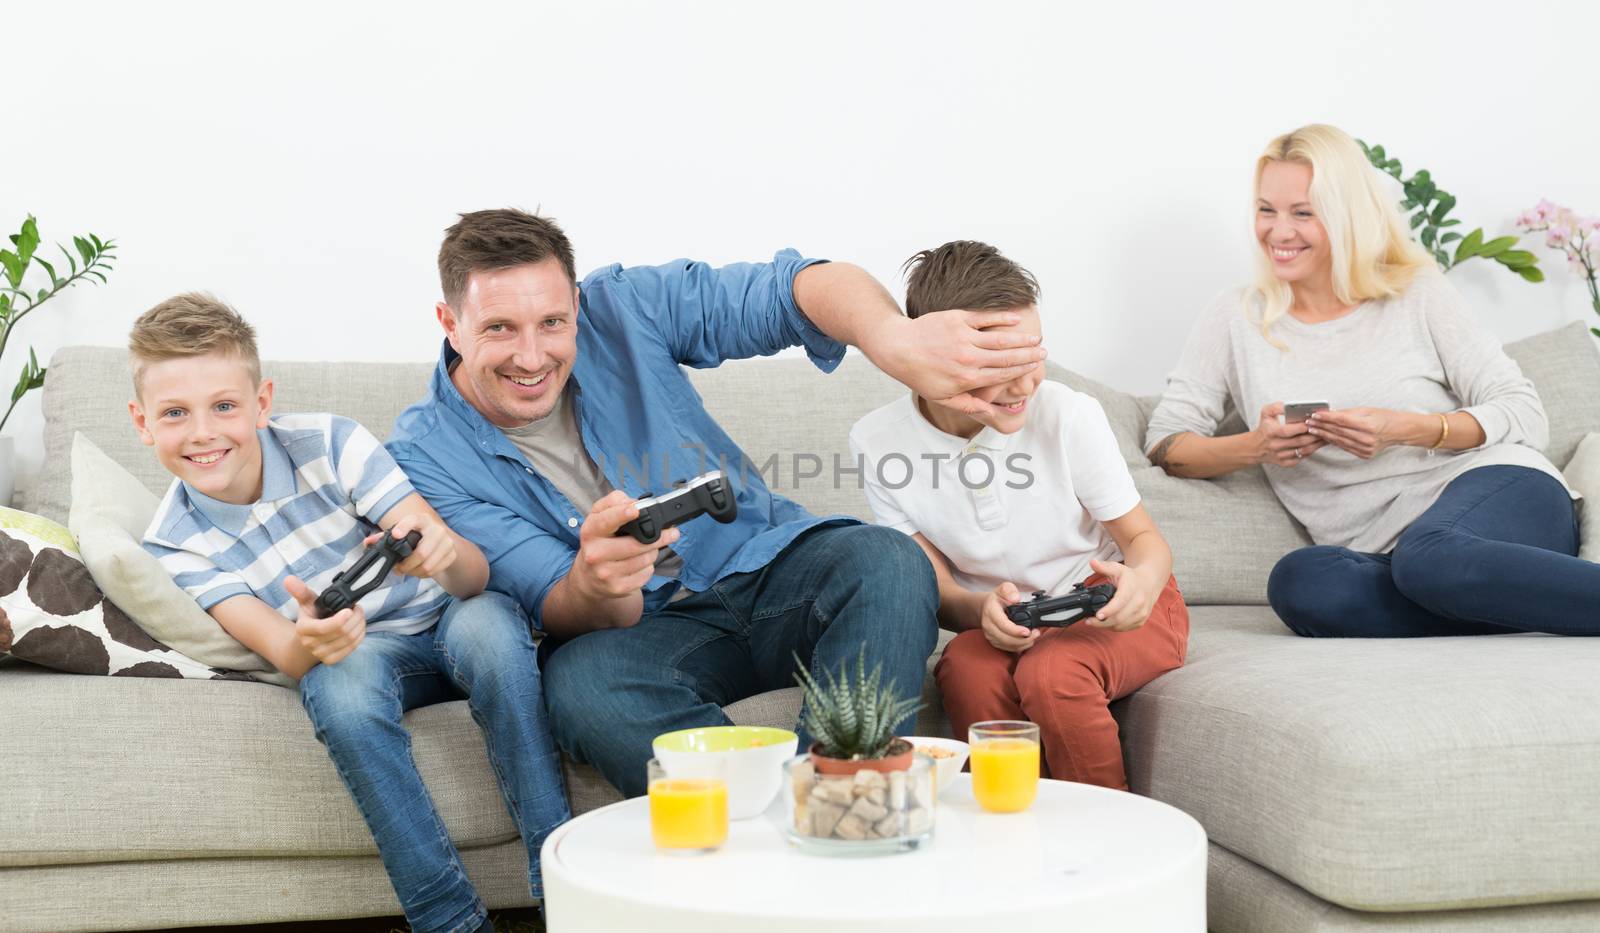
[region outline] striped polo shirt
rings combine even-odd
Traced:
[[[327,413],[275,415],[257,434],[262,448],[262,492],[255,504],[237,505],[215,500],[175,478],[145,535],[143,545],[204,610],[239,594],[256,596],[290,621],[298,617],[297,605],[282,583],[289,574],[299,577],[315,593],[321,593],[339,572],[352,565],[364,553],[363,538],[379,530],[377,522],[414,488],[379,440],[355,421]],[[359,602],[367,617],[367,630],[415,634],[436,623],[451,596],[436,582],[390,573],[381,585]]]

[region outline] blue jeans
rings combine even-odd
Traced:
[[[729,724],[720,707],[765,691],[794,686],[795,654],[813,668],[839,669],[847,661],[853,670],[861,646],[865,644],[868,670],[881,661],[885,681],[892,679],[903,697],[920,695],[927,659],[936,641],[938,595],[933,569],[912,538],[886,527],[854,524],[820,526],[805,532],[761,570],[728,576],[707,590],[666,606],[631,627],[588,632],[558,647],[546,660],[547,696],[557,743],[573,757],[592,764],[626,796],[639,796],[647,790],[645,769],[654,736],[678,729]]]
[[[417,770],[402,715],[406,710],[464,697],[483,735],[502,795],[527,847],[531,895],[542,898],[539,853],[546,836],[570,816],[557,752],[549,728],[528,620],[516,601],[495,592],[452,602],[432,629],[413,635],[373,631],[349,656],[335,664],[314,666],[300,681],[301,702],[374,837],[384,865],[410,926],[416,931],[475,931],[487,916]]]
[[[1296,634],[1313,637],[1406,637],[1534,632],[1576,635],[1600,635],[1600,565],[1577,558],[1578,534],[1575,505],[1562,485],[1546,473],[1525,467],[1502,465],[1473,469],[1452,480],[1438,500],[1403,532],[1391,553],[1373,554],[1326,546],[1302,548],[1280,559],[1269,578],[1268,599],[1277,614]]]

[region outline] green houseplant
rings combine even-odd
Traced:
[[[788,838],[798,846],[851,851],[908,851],[931,839],[936,791],[931,759],[917,757],[910,742],[893,734],[895,725],[922,708],[918,699],[900,699],[893,680],[884,683],[881,663],[867,672],[864,644],[853,665],[842,663],[837,676],[824,668],[816,675],[807,672],[797,656],[796,678],[805,696],[800,726],[815,739],[807,754],[786,763]]]
[[[1464,235],[1448,228],[1459,226],[1460,220],[1448,216],[1458,201],[1456,197],[1438,186],[1427,169],[1420,169],[1408,178],[1403,176],[1401,161],[1386,154],[1384,147],[1358,140],[1372,165],[1401,182],[1405,197],[1400,204],[1402,210],[1410,213],[1409,223],[1420,244],[1431,253],[1442,270],[1447,273],[1461,263],[1473,258],[1492,260],[1529,282],[1544,281],[1544,274],[1538,267],[1538,257],[1530,251],[1514,249],[1520,239],[1516,236],[1505,236],[1486,241],[1482,227]]]
[[[837,677],[825,668],[820,672],[826,687],[798,662],[795,677],[804,692],[804,708],[800,725],[815,740],[809,752],[815,765],[822,773],[848,773],[865,768],[882,771],[902,770],[909,765],[914,751],[910,743],[894,734],[894,726],[923,707],[916,698],[900,699],[893,679],[883,682],[881,662],[870,673],[866,671],[864,644],[857,657],[853,678],[848,663],[842,664]]]
[[[29,214],[18,233],[9,237],[14,250],[0,250],[0,261],[6,285],[0,287],[0,360],[4,357],[12,332],[22,319],[62,291],[84,280],[96,280],[103,284],[115,258],[115,240],[102,240],[94,234],[73,237],[77,255],[56,244],[67,262],[64,276],[58,273],[57,267],[36,253],[41,242],[35,217]],[[11,395],[10,403],[0,421],[0,431],[25,393],[44,385],[46,368],[39,366],[34,350],[30,347],[29,358]],[[31,267],[36,265],[48,276],[49,286],[32,291],[24,285]]]
[[[102,240],[93,234],[73,237],[76,255],[57,244],[66,261],[64,276],[58,272],[58,267],[36,253],[41,242],[35,217],[29,214],[18,233],[9,236],[12,249],[0,249],[0,274],[4,275],[0,289],[0,356],[2,360],[13,332],[22,319],[62,291],[84,280],[104,282],[114,260],[115,244],[113,240]],[[44,385],[47,370],[39,364],[34,350],[31,346],[0,423],[1,431],[19,402],[29,392]],[[12,439],[0,433],[0,505],[10,505],[14,482],[14,452]],[[48,286],[35,289],[27,283],[31,269],[36,266],[48,279]]]

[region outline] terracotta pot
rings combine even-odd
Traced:
[[[823,756],[818,751],[818,743],[813,743],[807,750],[817,773],[831,775],[852,775],[859,771],[868,770],[883,772],[906,771],[912,766],[915,752],[911,743],[902,738],[897,738],[890,744],[886,756],[876,759],[839,759]]]

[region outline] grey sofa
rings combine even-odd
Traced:
[[[1291,636],[1263,603],[1266,574],[1279,554],[1306,541],[1254,471],[1210,482],[1176,480],[1151,467],[1138,449],[1152,404],[1054,368],[1052,376],[1101,398],[1148,504],[1175,547],[1178,578],[1193,609],[1189,663],[1117,705],[1133,788],[1193,813],[1211,836],[1210,926],[1219,933],[1382,930],[1600,930],[1600,641],[1529,636],[1419,641],[1310,641]],[[398,910],[368,835],[290,691],[254,683],[79,677],[13,663],[0,667],[0,709],[5,710],[0,783],[13,807],[0,841],[0,930],[122,929],[390,914]],[[816,511],[868,514],[851,478],[835,489],[830,459],[850,465],[844,439],[855,418],[903,390],[855,356],[830,377],[798,359],[750,361],[692,375],[708,406],[759,467],[777,454],[777,486]],[[408,716],[418,764],[479,889],[495,908],[526,903],[523,856],[464,702],[416,710]],[[121,351],[75,347],[56,354],[45,396],[48,471],[18,507],[65,519],[70,436],[80,430],[156,489],[165,477],[125,423]],[[428,365],[272,363],[280,410],[337,410],[384,433],[398,411],[422,392]],[[1563,464],[1584,434],[1600,430],[1600,358],[1579,325],[1511,346],[1552,412],[1552,459]],[[730,706],[735,721],[791,726],[799,698],[786,689]],[[568,765],[569,794],[577,812],[617,799],[593,771]],[[929,679],[920,731],[947,730]]]

